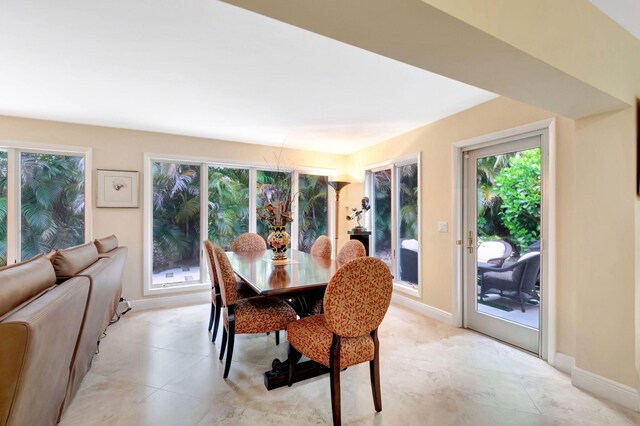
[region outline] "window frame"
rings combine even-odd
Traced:
[[[368,227],[372,232],[370,244],[370,255],[375,254],[375,212],[374,173],[384,170],[391,170],[391,226],[390,224],[392,255],[391,261],[392,265],[391,270],[394,277],[394,290],[417,297],[422,297],[422,260],[423,246],[422,221],[422,211],[421,207],[422,193],[421,153],[416,153],[365,166],[365,192],[372,202],[372,211],[366,221]],[[398,243],[401,223],[398,219],[398,212],[400,200],[400,186],[398,182],[399,168],[411,164],[417,164],[417,180],[418,184],[417,207],[418,263],[418,282],[416,287],[410,284],[400,280],[398,261]]]
[[[76,156],[84,157],[84,191],[85,195],[84,206],[84,244],[93,241],[92,212],[93,206],[92,165],[92,148],[72,145],[56,145],[28,142],[0,140],[0,151],[7,152],[7,265],[14,264],[28,259],[21,259],[21,182],[20,178],[21,168],[21,154],[25,153]]]
[[[223,160],[215,158],[152,153],[144,153],[144,176],[148,177],[144,180],[143,197],[143,296],[209,290],[211,286],[204,250],[204,240],[208,238],[208,189],[209,167],[249,169],[249,232],[257,232],[257,170],[287,172],[292,174],[292,181],[291,186],[292,194],[297,194],[299,174],[310,174],[327,176],[331,180],[338,172],[334,169],[329,169],[310,167],[300,167],[290,168],[274,167],[268,163],[233,161]],[[152,284],[153,246],[153,219],[152,196],[153,191],[152,164],[157,161],[196,165],[201,167],[200,206],[200,280],[188,283],[174,283],[164,286]],[[332,209],[336,202],[329,197],[328,206],[330,236],[333,240],[333,219]],[[292,224],[291,247],[297,247],[298,220],[294,220]],[[294,203],[294,214],[297,214],[297,203]]]

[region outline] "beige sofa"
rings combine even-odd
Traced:
[[[118,248],[117,238],[113,237],[55,252],[48,258],[41,255],[28,261],[0,269],[0,425],[43,425],[56,424],[72,400],[91,364],[98,347],[101,336],[113,316],[121,295],[123,271],[127,253],[126,247]]]

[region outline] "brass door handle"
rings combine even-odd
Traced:
[[[470,254],[474,252],[474,248],[473,235],[472,231],[468,231],[467,248],[469,254],[470,252]]]

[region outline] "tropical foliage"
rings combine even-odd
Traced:
[[[0,266],[5,266],[7,263],[7,175],[8,171],[7,156],[7,152],[3,151],[0,151]]]
[[[302,251],[309,253],[313,243],[319,236],[328,234],[328,215],[327,196],[328,180],[326,176],[320,176],[304,174],[299,174],[299,181],[297,198],[298,206],[298,248]]]
[[[391,169],[386,169],[373,173],[374,187],[374,236],[376,256],[383,258],[382,253],[387,253],[384,257],[390,257],[391,243]]]
[[[399,190],[400,226],[400,239],[418,239],[418,181],[417,164],[413,163],[399,167],[399,174],[400,186]]]
[[[21,259],[28,259],[40,253],[45,253],[51,250],[77,245],[84,243],[85,199],[84,176],[84,157],[31,153],[21,153]],[[6,236],[6,225],[3,232]],[[4,210],[6,216],[6,200]]]
[[[153,162],[153,272],[157,273],[164,270],[184,266],[199,266],[200,232],[200,166],[163,162]]]
[[[399,197],[400,240],[409,239],[418,239],[418,170],[416,162],[398,167]],[[374,235],[377,253],[391,251],[391,181],[392,169],[386,169],[373,173],[374,183],[374,206],[375,216]]]
[[[540,175],[540,149],[523,151],[520,155],[511,157],[508,162],[508,167],[504,168],[496,178],[496,193],[502,200],[499,216],[505,226],[510,232],[511,238],[515,240],[522,249],[540,239],[540,212],[541,198]]]
[[[481,158],[477,163],[478,201],[478,237],[480,241],[490,239],[502,239],[508,241],[515,247],[518,253],[540,238],[540,149],[529,150]]]
[[[249,169],[209,167],[209,205],[208,230],[209,240],[222,247],[226,250],[230,250],[234,240],[239,235],[249,231]]]

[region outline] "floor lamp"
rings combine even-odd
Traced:
[[[328,184],[334,189],[336,194],[335,211],[335,235],[334,254],[334,258],[337,258],[338,249],[339,229],[339,196],[341,189],[350,184],[350,182],[344,181],[329,181]]]

